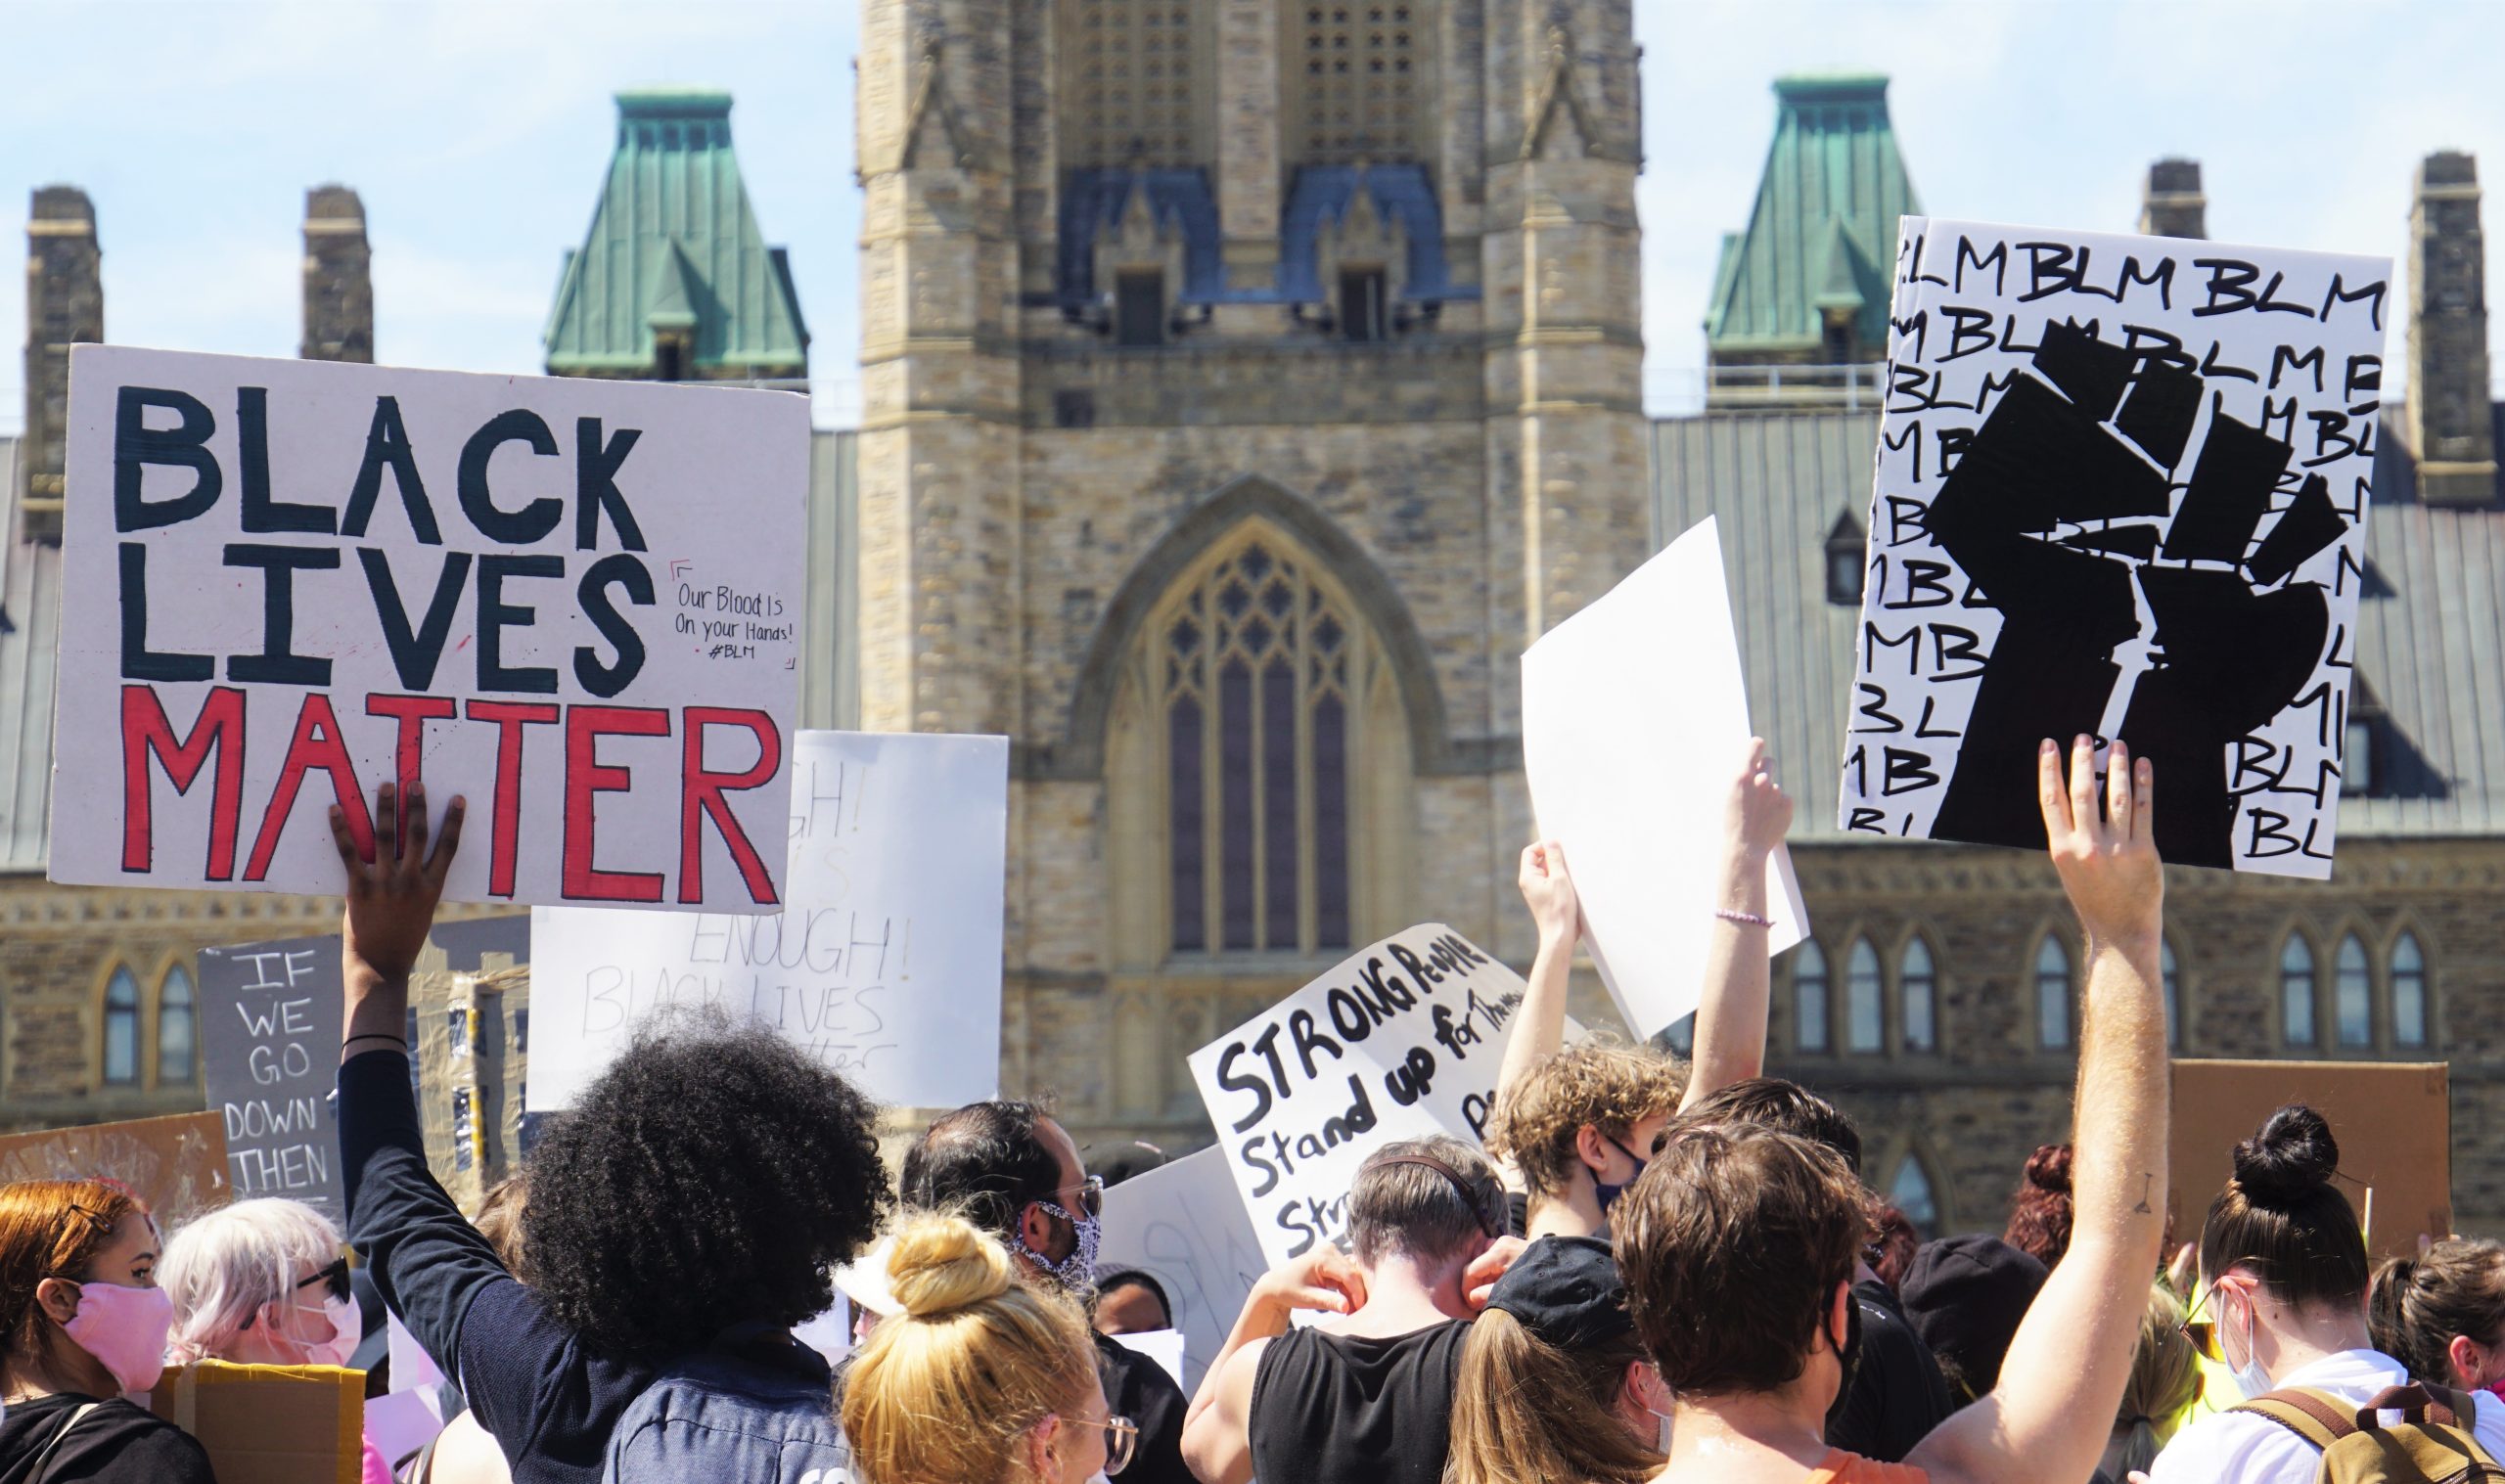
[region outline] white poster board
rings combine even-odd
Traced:
[[[432,812],[466,794],[468,831],[445,894],[457,902],[607,903],[736,913],[768,910],[781,896],[774,829],[787,813],[810,436],[807,399],[787,393],[577,379],[528,379],[77,345],[71,358],[51,877],[61,882],[338,895],[342,877],[327,817],[336,802],[360,845],[371,850],[374,787],[423,776]]]
[[[1839,824],[1849,832],[2043,848],[2035,782],[2040,740],[2087,736],[2122,740],[2157,768],[2157,846],[2168,862],[2322,878],[2330,876],[2379,405],[2391,259],[1904,217],[1893,275],[1890,377],[1869,514],[1869,546]]]
[[[567,1108],[625,1046],[648,1014],[664,1007],[711,1005],[777,1029],[881,1103],[949,1108],[997,1095],[1007,801],[1007,739],[999,737],[808,731],[797,733],[788,832],[790,906],[774,916],[661,915],[582,909],[537,908],[531,920],[533,1039],[527,1100],[531,1111]]]
[[[1581,908],[1584,945],[1632,1034],[1650,1038],[1698,1009],[1715,908],[1729,796],[1753,734],[1714,519],[1708,517],[1656,555],[1608,594],[1547,632],[1522,657],[1525,765],[1540,835],[1564,846]],[[1777,847],[1767,864],[1768,954],[1782,952],[1804,937],[1809,922],[1786,848]],[[1809,762],[1777,758],[1778,768]]]
[[[1441,1133],[1479,1143],[1489,1119],[1508,1025],[1525,988],[1523,978],[1442,923],[1414,926],[1359,951],[1300,990],[1187,1058],[1267,1264],[1283,1263],[1344,1233],[1348,1188],[1367,1154],[1385,1143]]]
[[[1171,1301],[1173,1325],[1183,1335],[1181,1382],[1187,1395],[1195,1394],[1206,1368],[1219,1353],[1254,1283],[1268,1266],[1224,1153],[1215,1147],[1199,1151],[1123,1181],[1105,1192],[1099,1275],[1118,1269],[1140,1270],[1156,1277]]]

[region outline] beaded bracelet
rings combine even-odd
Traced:
[[[1715,918],[1742,925],[1770,928],[1774,925],[1771,919],[1764,916],[1727,909],[1719,909],[1714,914]]]

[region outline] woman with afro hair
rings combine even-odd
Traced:
[[[840,1454],[828,1366],[789,1330],[832,1305],[831,1271],[865,1247],[893,1202],[873,1135],[874,1106],[839,1075],[811,1062],[779,1036],[711,1019],[648,1028],[541,1138],[531,1158],[521,1248],[530,1283],[519,1282],[428,1172],[411,1089],[404,1026],[409,982],[458,842],[465,805],[453,798],[431,852],[423,786],[409,786],[405,831],[395,831],[394,786],[377,788],[374,862],[362,860],[335,807],[332,826],[348,877],[343,930],[344,1028],[338,1109],[352,1239],[390,1309],[462,1390],[509,1462],[515,1484],[582,1484],[639,1476],[638,1459],[672,1453],[675,1465],[728,1478],[757,1450],[799,1445]],[[635,1427],[629,1409],[660,1380],[669,1405],[634,1409],[648,1425]]]

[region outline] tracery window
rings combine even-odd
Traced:
[[[192,1082],[196,1076],[197,1013],[196,984],[188,967],[178,964],[167,967],[160,986],[157,1039],[158,1067],[157,1080],[159,1085],[183,1085]]]
[[[139,1041],[140,992],[137,978],[128,967],[118,966],[112,971],[105,993],[103,1018],[103,1081],[109,1085],[132,1085],[139,1081]]]
[[[1889,1188],[1888,1201],[1903,1213],[1921,1237],[1928,1238],[1938,1233],[1939,1211],[1933,1182],[1918,1156],[1909,1151],[1901,1159]]]
[[[1918,935],[1907,942],[1900,962],[1899,982],[1901,1046],[1906,1052],[1930,1052],[1936,1049],[1936,978],[1933,957],[1926,942]]]
[[[1879,957],[1868,938],[1856,938],[1848,953],[1845,983],[1847,1050],[1864,1054],[1882,1051],[1884,1040],[1884,986]]]
[[[2343,938],[2336,951],[2334,984],[2337,1039],[2341,1047],[2352,1049],[2369,1048],[2374,1044],[2371,977],[2365,948],[2353,931]]]
[[[1166,767],[1171,947],[1178,953],[1306,953],[1347,947],[1351,939],[1350,806],[1355,700],[1366,655],[1346,604],[1296,550],[1257,530],[1227,548],[1171,597],[1152,630],[1160,649]]]
[[[1293,101],[1286,124],[1292,155],[1301,163],[1411,160],[1424,157],[1425,111],[1433,54],[1433,12],[1428,0],[1301,0],[1287,7],[1288,25],[1281,65]]]
[[[2068,1050],[2072,1042],[2072,1012],[2073,997],[2071,958],[2065,943],[2057,936],[2049,934],[2040,943],[2033,967],[2036,995],[2038,1045],[2045,1050]]]
[[[2425,957],[2415,933],[2403,932],[2393,946],[2391,959],[2390,979],[2393,1046],[2404,1048],[2422,1048],[2428,1044],[2428,995]]]
[[[1202,162],[1196,141],[1201,89],[1207,87],[1212,69],[1194,12],[1214,10],[1186,0],[1063,0],[1063,159],[1068,165],[1170,167]]]
[[[1793,965],[1795,1007],[1795,1039],[1797,1049],[1803,1053],[1825,1053],[1832,1047],[1829,1026],[1829,973],[1824,954],[1815,940],[1804,938],[1798,948]]]
[[[2292,933],[2284,946],[2280,963],[2284,1040],[2291,1047],[2311,1047],[2318,1044],[2315,1020],[2315,964],[2311,947],[2300,934]]]

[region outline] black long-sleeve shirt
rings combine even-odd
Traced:
[[[593,1354],[512,1276],[428,1170],[404,1055],[375,1050],[343,1063],[339,1075],[339,1121],[352,1241],[387,1304],[438,1366],[457,1378],[481,1423],[500,1445],[517,1484],[598,1484],[613,1431],[628,1404],[650,1385],[658,1372],[650,1366]]]

